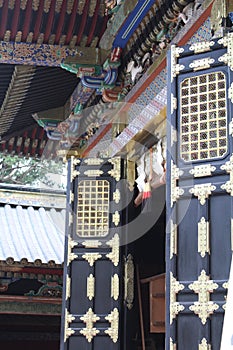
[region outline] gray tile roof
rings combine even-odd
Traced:
[[[57,264],[62,264],[64,257],[65,218],[65,209],[61,209],[38,207],[34,207],[30,206],[26,207],[19,205],[2,204],[0,207],[0,260],[5,260],[8,258],[13,258],[15,262],[25,258],[30,262],[33,262],[38,259],[43,263],[47,263],[52,260]]]

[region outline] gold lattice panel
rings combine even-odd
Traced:
[[[181,157],[185,162],[211,159],[221,157],[225,155],[227,151],[227,123],[226,90],[226,76],[221,72],[210,72],[212,73],[192,77],[182,80],[180,87],[180,109],[181,113],[180,130],[180,149]]]
[[[77,235],[83,237],[94,237],[105,236],[108,234],[109,222],[109,196],[110,186],[108,181],[104,180],[84,180],[79,182],[78,191],[77,216]]]

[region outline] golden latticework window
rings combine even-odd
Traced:
[[[181,158],[185,161],[194,161],[211,159],[221,157],[225,155],[227,151],[227,117],[226,94],[226,76],[221,72],[211,72],[211,73],[188,78],[182,81],[180,88],[180,109],[181,113],[180,130]]]
[[[84,180],[79,182],[78,192],[77,215],[77,232],[78,236],[85,237],[96,237],[105,236],[108,234],[109,222],[109,193],[110,189],[109,182],[105,180]]]

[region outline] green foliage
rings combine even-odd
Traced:
[[[57,189],[65,189],[65,165],[61,162],[55,162],[54,160],[40,159],[21,157],[15,155],[1,154],[0,152],[0,183],[14,184],[23,185],[31,185],[35,187],[45,187]]]

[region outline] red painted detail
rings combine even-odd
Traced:
[[[32,130],[31,134],[31,138],[34,139],[37,131],[37,126]]]
[[[27,3],[26,8],[25,15],[24,19],[25,18],[23,26],[22,35],[22,41],[26,41],[27,36],[29,32],[31,16],[32,12],[32,0],[28,0]]]
[[[61,36],[62,30],[64,23],[64,22],[66,11],[67,0],[63,0],[60,13],[59,16],[59,20],[58,25],[56,30],[55,43],[55,44],[59,44],[59,41]]]
[[[49,11],[47,23],[44,35],[44,43],[48,43],[49,38],[52,33],[51,31],[52,31],[53,22],[55,11],[56,1],[51,1],[51,3]]]
[[[1,143],[1,150],[4,151],[6,147],[6,142],[7,141]]]
[[[38,8],[36,21],[34,29],[33,42],[36,42],[38,38],[40,31],[42,17],[43,13],[44,5],[44,0],[40,0],[39,3],[39,8]]]
[[[2,40],[4,37],[5,32],[6,28],[8,13],[8,0],[5,0],[3,3],[2,14],[0,22],[0,39]]]
[[[77,38],[76,44],[79,45],[84,31],[87,19],[89,6],[90,0],[86,0],[85,5],[83,10],[81,23],[79,31]]]
[[[88,37],[87,43],[86,46],[89,46],[91,44],[94,33],[95,30],[98,17],[99,10],[100,4],[100,0],[97,0],[97,1],[94,14],[92,19],[90,31]]]
[[[44,135],[45,131],[43,128],[40,128],[40,132],[38,138],[38,139],[42,139]]]
[[[20,1],[16,1],[15,3],[13,19],[12,20],[11,33],[10,40],[13,41],[15,40],[15,36],[17,32],[19,16],[20,12]]]
[[[68,31],[67,31],[65,43],[66,45],[69,44],[72,37],[73,30],[75,22],[76,16],[78,5],[78,0],[74,0],[71,16],[69,22],[69,24]]]
[[[45,274],[58,275],[63,275],[63,269],[59,267],[52,268],[46,267],[23,267],[21,268],[20,269],[20,273],[27,273],[42,274],[47,275]]]

